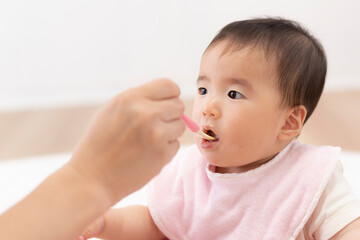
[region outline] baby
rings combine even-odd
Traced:
[[[87,228],[80,239],[96,236],[105,239],[183,239],[198,240],[223,239],[360,239],[360,202],[354,195],[342,174],[342,168],[338,160],[339,148],[327,146],[317,147],[298,143],[294,141],[315,108],[323,90],[327,66],[326,58],[321,44],[296,22],[282,19],[264,18],[233,22],[226,26],[216,35],[203,54],[197,85],[198,93],[194,102],[193,118],[206,133],[217,139],[210,141],[196,137],[196,144],[178,154],[150,184],[149,207],[136,206],[111,210]]]

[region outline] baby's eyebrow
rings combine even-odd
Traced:
[[[250,82],[245,79],[241,78],[239,79],[235,78],[231,78],[227,80],[230,82],[228,83],[233,84],[237,84],[249,89],[250,91],[252,88],[252,84],[251,86]]]
[[[209,81],[209,78],[205,75],[199,75],[198,80],[197,78],[197,83],[201,81]]]

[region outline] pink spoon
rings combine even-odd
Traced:
[[[199,136],[207,140],[215,140],[216,138],[209,135],[200,130],[200,128],[194,121],[184,114],[183,113],[182,118],[189,129],[190,130]]]

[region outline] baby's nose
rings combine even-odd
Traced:
[[[209,101],[204,107],[203,111],[203,115],[204,117],[219,118],[220,116],[220,111],[219,107],[215,101]]]

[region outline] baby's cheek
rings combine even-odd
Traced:
[[[201,117],[202,112],[201,112],[199,107],[198,107],[196,103],[194,103],[192,114],[192,118],[195,122],[199,124],[199,121]]]

